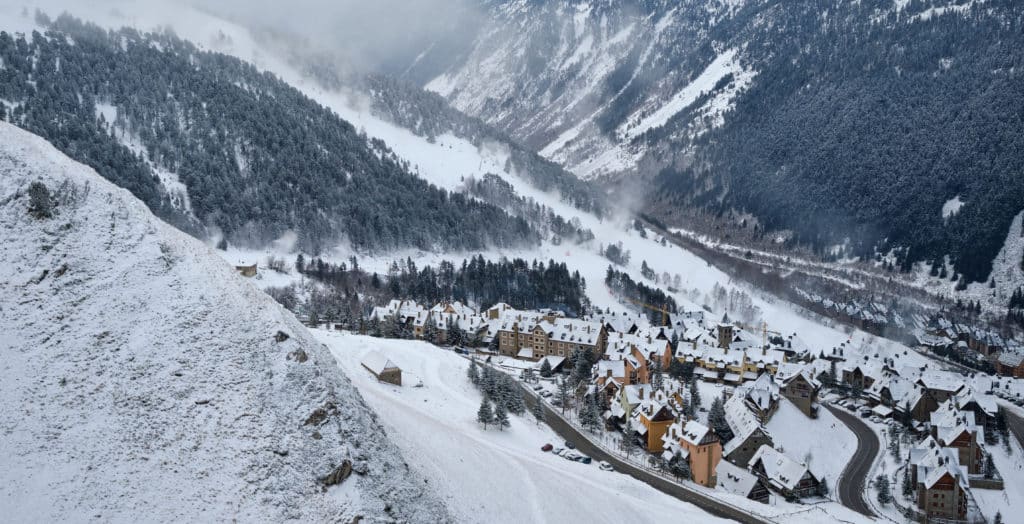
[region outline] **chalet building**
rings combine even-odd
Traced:
[[[537,314],[512,310],[504,313],[497,335],[499,340],[499,352],[505,356],[516,357],[523,348],[530,348],[535,358],[541,358],[545,356],[555,356],[570,357],[576,350],[591,350],[596,356],[604,353],[607,337],[606,329],[600,323],[562,317],[552,312]]]
[[[1020,353],[1015,351],[1002,351],[998,356],[994,363],[997,374],[1004,376],[1008,376],[1016,378],[1024,378],[1024,353]]]
[[[374,351],[365,356],[360,364],[380,381],[400,386],[402,385],[402,374],[401,369],[381,353]]]
[[[769,374],[761,374],[758,379],[735,388],[732,394],[742,398],[747,407],[758,419],[762,423],[766,423],[779,407],[780,389]]]
[[[979,423],[987,430],[991,430],[994,426],[995,420],[998,410],[998,406],[995,396],[990,394],[983,394],[970,387],[962,391],[957,396],[954,401],[959,410],[973,413],[975,421]]]
[[[751,459],[749,470],[758,477],[770,488],[777,491],[788,499],[796,499],[820,495],[821,491],[820,481],[806,466],[788,457],[770,446],[765,445],[760,448]]]
[[[842,376],[841,381],[852,388],[858,388],[863,391],[867,391],[881,375],[881,370],[877,365],[859,364],[848,364],[841,369]]]
[[[802,413],[811,418],[817,418],[818,410],[818,395],[822,384],[813,377],[813,372],[806,364],[792,364],[788,363],[780,366],[775,376],[776,381],[780,386],[781,395],[791,401]]]
[[[931,414],[939,405],[931,395],[926,394],[926,390],[916,382],[896,375],[886,375],[875,381],[869,389],[864,392],[866,397],[872,401],[890,408],[901,416],[908,416],[918,422],[927,422]]]
[[[747,407],[743,397],[735,395],[725,402],[725,417],[733,436],[724,446],[723,455],[726,459],[740,467],[747,467],[752,457],[763,445],[773,446],[772,439],[766,428]]]
[[[719,461],[716,469],[717,481],[717,487],[723,491],[765,504],[770,502],[770,492],[763,482],[754,474],[727,461]]]
[[[951,373],[936,371],[929,371],[921,374],[916,383],[924,389],[926,394],[931,396],[937,403],[944,403],[964,389],[965,385],[957,375]]]
[[[666,402],[660,401],[653,398],[646,398],[634,409],[633,426],[644,440],[646,450],[651,453],[663,453],[663,438],[667,430],[675,421],[676,416]]]
[[[722,458],[722,448],[719,437],[708,427],[694,420],[684,422],[676,422],[670,426],[664,437],[665,451],[662,456],[668,461],[676,452],[688,461],[693,481],[703,486],[710,487],[715,487],[717,483],[717,468]]]
[[[236,265],[235,268],[238,273],[245,277],[256,277],[258,270],[257,264],[253,264],[251,265]]]
[[[957,409],[952,401],[947,401],[931,414],[930,424],[931,436],[937,441],[940,446],[957,450],[959,464],[965,468],[969,474],[981,474],[984,461],[985,453],[980,443],[984,438],[983,429],[975,422],[974,413],[969,411],[961,411]]]
[[[962,520],[966,518],[971,499],[967,474],[959,462],[959,454],[955,449],[942,447],[933,437],[929,436],[910,452],[909,465],[912,483],[915,488],[917,507],[930,518],[937,519]]]

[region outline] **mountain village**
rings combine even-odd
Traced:
[[[981,522],[975,491],[1004,489],[989,449],[1010,438],[1006,416],[999,403],[1024,404],[1000,379],[977,372],[948,371],[937,365],[902,365],[893,358],[880,358],[869,349],[845,344],[830,349],[812,348],[796,334],[770,332],[767,326],[745,326],[726,315],[716,319],[704,309],[681,311],[659,327],[642,314],[598,314],[576,319],[555,310],[522,311],[501,302],[483,311],[458,302],[444,302],[428,307],[410,300],[393,300],[372,310],[362,325],[365,333],[377,337],[422,339],[455,350],[469,360],[474,379],[484,369],[517,378],[526,394],[617,453],[681,482],[767,504],[775,500],[809,503],[829,498],[839,481],[837,467],[790,453],[768,426],[781,407],[800,414],[802,427],[789,428],[785,441],[819,436],[813,429],[824,409],[832,412],[855,432],[854,424],[891,437],[888,446],[899,466],[863,483],[874,487],[870,495],[910,519]],[[935,350],[926,342],[940,340],[946,345],[969,344],[947,322],[922,317],[913,319],[920,341],[918,351]],[[399,365],[373,353],[362,364],[380,380],[401,385]],[[584,455],[557,446],[553,451],[580,461]],[[487,415],[478,421],[488,425],[493,412],[486,397]],[[1000,365],[1004,375],[1019,376],[1016,369]],[[854,456],[855,460],[875,461],[875,456]]]

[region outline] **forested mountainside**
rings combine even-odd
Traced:
[[[51,143],[0,121],[0,310],[3,318],[0,393],[0,464],[0,508],[5,520],[18,522],[103,521],[156,521],[451,522],[451,516],[423,478],[411,469],[329,352],[290,314],[241,277],[206,245],[155,218],[141,201],[55,150]]]
[[[429,139],[448,133],[479,145],[509,148],[509,159],[505,167],[505,172],[514,172],[524,177],[535,187],[543,191],[557,191],[562,200],[581,210],[601,216],[607,212],[606,196],[595,185],[582,180],[567,171],[561,166],[520,145],[512,138],[476,117],[470,117],[454,108],[441,96],[393,76],[382,74],[370,74],[363,81],[364,89],[372,98],[373,110],[382,117]]]
[[[68,155],[96,169],[102,176],[131,191],[163,218],[194,233],[213,225],[235,243],[263,244],[289,231],[297,232],[300,247],[312,253],[343,241],[367,250],[412,246],[424,249],[472,249],[535,243],[540,237],[524,220],[511,217],[497,207],[433,187],[417,177],[380,140],[368,140],[348,123],[283,82],[233,57],[202,51],[170,34],[142,34],[129,28],[111,33],[64,15],[50,24],[46,35],[0,35],[0,116],[49,140]]]
[[[492,17],[467,53],[457,53],[441,68],[437,59],[416,62],[407,73],[469,114],[478,116],[584,177],[644,174],[647,201],[658,200],[661,217],[671,222],[695,208],[707,212],[752,212],[751,226],[827,253],[837,243],[846,246],[836,254],[870,257],[891,252],[903,268],[916,261],[939,262],[948,254],[954,266],[952,279],[986,280],[1014,216],[1024,208],[1024,51],[1024,4],[1010,0],[721,1],[611,0],[483,2]]]

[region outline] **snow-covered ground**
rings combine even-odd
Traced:
[[[102,521],[340,521],[392,519],[413,522],[440,522],[450,518],[442,503],[405,462],[348,380],[335,371],[336,361],[290,314],[242,278],[205,245],[155,218],[141,201],[58,152],[43,139],[0,122],[0,325],[0,520],[13,522]],[[30,216],[27,188],[38,180],[59,194],[56,216],[44,220]],[[340,485],[325,490],[320,480],[348,460],[356,472]],[[322,421],[307,424],[307,418],[323,407]]]
[[[673,522],[684,521],[715,522],[722,521],[693,506],[660,492],[622,473],[600,471],[596,462],[589,465],[569,461],[539,450],[544,443],[560,444],[562,440],[545,425],[537,425],[531,415],[511,416],[511,427],[503,431],[492,428],[485,430],[475,421],[482,396],[466,378],[467,361],[454,353],[423,342],[375,339],[346,333],[313,330],[314,335],[327,345],[368,404],[378,413],[379,419],[416,472],[422,475],[448,502],[459,522],[521,523],[526,522]],[[401,387],[379,382],[360,364],[363,355],[378,350],[403,370],[403,376],[414,375],[424,385],[415,388],[410,380]]]
[[[857,447],[857,440],[855,435],[829,411],[823,407],[819,409],[819,417],[811,420],[787,399],[781,397],[778,409],[766,425],[772,437],[777,449],[783,450],[792,459],[805,463],[816,476],[825,478],[830,489],[835,489],[840,475],[852,457]]]

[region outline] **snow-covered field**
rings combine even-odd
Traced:
[[[823,407],[819,409],[819,417],[811,420],[786,398],[781,398],[778,410],[768,422],[767,427],[777,448],[783,450],[789,457],[806,464],[817,477],[826,479],[830,489],[834,489],[838,484],[839,477],[857,449],[857,440],[855,435],[829,411]]]
[[[404,460],[345,376],[335,372],[335,360],[290,314],[240,277],[205,245],[155,218],[143,203],[84,166],[68,159],[39,137],[0,122],[0,334],[0,520],[11,522],[106,521],[118,522],[273,521],[339,521],[391,519],[413,522],[439,522],[450,518],[441,503]],[[58,193],[57,215],[48,219],[31,217],[26,189],[37,180]],[[320,480],[348,460],[355,473],[340,485],[325,490]],[[322,421],[306,424],[309,416],[323,407]]]
[[[422,342],[378,339],[345,333],[313,330],[314,335],[327,345],[368,404],[378,413],[379,419],[416,472],[422,475],[447,500],[458,521],[493,523],[638,522],[721,521],[694,506],[664,494],[626,475],[598,470],[596,462],[589,465],[572,462],[539,450],[544,443],[561,444],[561,440],[545,425],[537,425],[531,415],[511,416],[511,427],[503,431],[482,428],[475,420],[482,396],[466,378],[467,361],[454,353]],[[360,364],[362,357],[372,351],[380,351],[403,370],[403,387],[379,382]],[[411,375],[424,384],[413,388]]]

